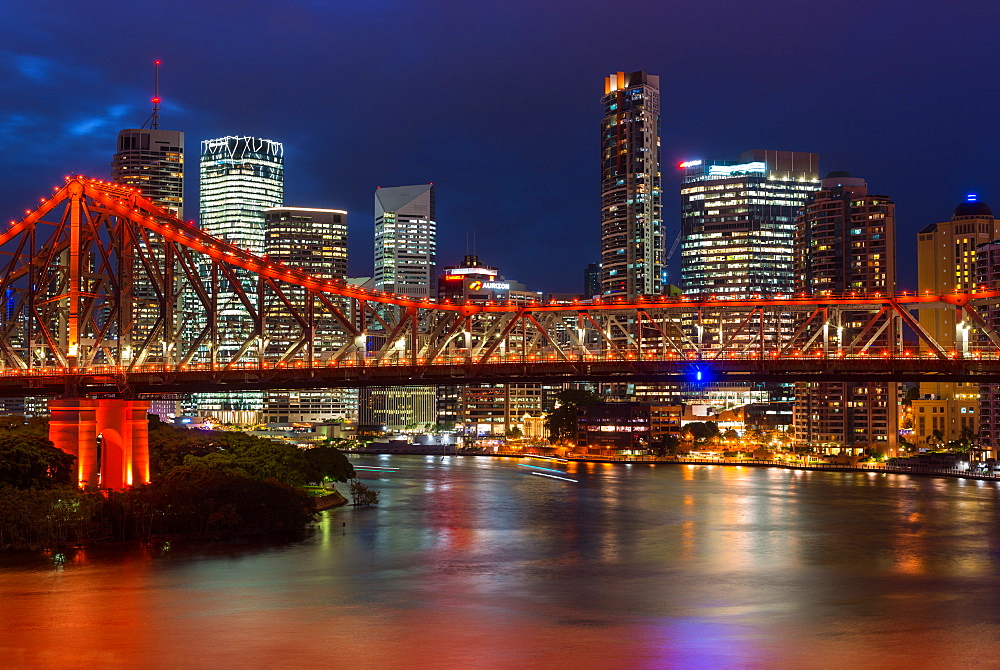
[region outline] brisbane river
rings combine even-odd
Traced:
[[[312,536],[294,544],[98,547],[54,556],[0,555],[0,668],[683,668],[1000,668],[1000,489],[996,483],[865,472],[818,472],[724,466],[572,464],[482,457],[360,456],[353,463],[399,469],[362,474],[382,495],[378,507],[326,511]],[[531,475],[532,470],[577,482]]]

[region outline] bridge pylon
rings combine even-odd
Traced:
[[[150,477],[147,412],[151,402],[131,400],[70,398],[50,400],[49,439],[62,451],[77,457],[78,484],[82,487],[97,487],[105,489],[119,489],[148,482]]]

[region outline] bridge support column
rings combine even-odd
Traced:
[[[147,413],[150,403],[146,401],[107,399],[59,399],[50,401],[50,419],[49,438],[57,448],[77,457],[78,482],[80,486],[96,486],[109,489],[117,489],[149,481],[149,458]],[[101,451],[97,445],[97,437],[101,437]]]

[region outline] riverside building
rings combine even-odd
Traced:
[[[153,112],[141,128],[124,129],[119,132],[111,166],[112,181],[139,189],[143,196],[178,218],[184,218],[184,132],[159,129],[160,98],[157,92],[153,99]],[[136,311],[130,334],[134,341],[144,341],[154,329],[159,315],[159,301],[156,291],[148,281],[140,260],[136,262],[135,283],[132,288]],[[167,420],[178,413],[177,400],[153,400],[149,411]],[[154,258],[162,259],[163,255],[159,245],[153,242],[150,249]]]
[[[994,218],[991,208],[970,194],[965,201],[956,207],[950,220],[928,225],[918,233],[918,288],[920,292],[942,293],[971,290],[977,286],[977,247],[1000,238],[1000,223]],[[918,447],[923,448],[960,439],[964,436],[977,434],[979,429],[979,384],[968,383],[920,382],[920,397],[912,402],[914,438]],[[923,309],[918,311],[920,324],[944,350],[968,352],[978,333],[971,322],[955,320],[956,310]],[[926,350],[927,346],[922,341],[921,348]]]
[[[985,450],[984,458],[996,458],[1000,453],[1000,384],[979,384],[980,404],[978,438],[980,447]],[[977,246],[976,274],[976,285],[993,290],[1000,289],[1000,239]],[[996,330],[1000,330],[1000,300],[993,298],[986,301],[979,309],[985,308],[985,313],[980,312],[989,326]]]
[[[887,196],[869,194],[866,181],[844,172],[831,172],[821,183],[821,190],[810,195],[796,223],[794,264],[796,289],[820,296],[837,296],[849,293],[889,295],[896,291],[895,224],[895,205]],[[796,382],[793,412],[796,444],[838,452],[861,452],[869,447],[892,457],[897,454],[899,383]],[[856,340],[863,332],[871,314],[866,312],[845,312],[841,323],[831,324],[830,337],[832,346],[865,346]],[[877,347],[888,345],[899,337],[898,325],[894,318],[869,345]]]
[[[407,186],[380,188],[375,190],[374,249],[374,287],[378,290],[419,298],[428,298],[436,294],[436,195],[433,183]],[[437,390],[433,387],[371,387],[361,389],[359,399],[359,429],[368,431],[421,429],[436,424]]]

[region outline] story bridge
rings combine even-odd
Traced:
[[[234,246],[168,214],[130,187],[74,176],[0,235],[0,396],[52,395],[50,436],[59,447],[77,456],[81,482],[117,487],[149,479],[144,415],[150,399],[175,393],[378,385],[430,385],[517,381],[672,382],[750,381],[993,381],[1000,372],[1000,335],[991,326],[1000,291],[988,290],[942,295],[921,294],[816,296],[800,294],[737,300],[657,296],[569,301],[457,303],[390,294],[311,274]],[[956,332],[938,343],[919,323],[917,310],[945,310]],[[100,433],[106,446],[98,460],[95,443]]]

